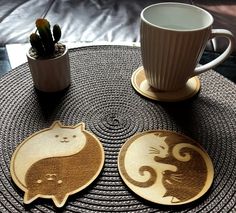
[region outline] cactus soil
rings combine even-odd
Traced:
[[[66,48],[66,46],[64,44],[60,43],[56,43],[55,46],[55,50],[54,54],[46,57],[42,57],[38,55],[35,49],[31,47],[29,50],[29,55],[34,58],[37,59],[48,59],[55,58],[60,56],[65,52]]]

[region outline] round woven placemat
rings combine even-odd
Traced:
[[[53,212],[57,211],[51,200],[39,199],[29,205],[23,205],[23,192],[12,182],[9,170],[11,156],[19,143],[33,133],[39,130],[50,126],[54,120],[59,120],[65,125],[74,125],[82,121],[86,123],[86,129],[95,134],[103,144],[106,157],[104,167],[101,174],[91,186],[81,192],[70,197],[61,211],[66,212],[166,212],[236,212],[236,206],[236,174],[236,85],[212,70],[200,76],[201,84],[201,91],[197,96],[187,101],[178,103],[161,103],[146,99],[137,93],[132,87],[130,80],[133,71],[141,65],[140,49],[135,47],[115,46],[97,46],[74,49],[69,51],[71,65],[72,81],[70,88],[62,93],[53,95],[46,95],[39,93],[34,89],[27,63],[15,69],[0,79],[0,208],[0,212]],[[213,185],[206,195],[193,203],[178,207],[162,206],[148,202],[132,193],[121,179],[118,172],[117,159],[120,148],[126,140],[138,132],[156,129],[163,129],[175,131],[189,136],[198,142],[206,149],[214,164],[215,174]]]

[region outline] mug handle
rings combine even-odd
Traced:
[[[200,74],[209,70],[213,68],[221,63],[232,53],[234,41],[234,37],[232,33],[230,31],[223,29],[212,29],[211,37],[210,39],[214,38],[215,37],[223,37],[227,38],[229,42],[228,46],[224,52],[215,59],[212,61],[208,63],[201,66],[196,67],[194,71],[192,76],[194,76]]]

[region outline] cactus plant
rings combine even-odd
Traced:
[[[33,49],[37,52],[38,56],[43,57],[52,57],[55,52],[55,44],[60,40],[61,36],[61,30],[59,26],[57,24],[53,26],[53,29],[51,33],[50,24],[47,19],[45,19],[39,18],[41,19],[37,19],[35,24],[37,29],[36,33],[32,33],[30,36],[30,42]],[[38,35],[37,33],[38,31]]]

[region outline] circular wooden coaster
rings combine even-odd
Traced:
[[[146,79],[143,67],[139,67],[132,75],[131,80],[133,86],[136,91],[142,95],[153,100],[168,102],[173,102],[182,101],[190,98],[197,94],[200,89],[200,81],[198,77],[193,77],[188,80],[184,88],[178,89],[180,90],[165,92],[156,90],[155,88],[151,87]]]
[[[213,181],[214,171],[212,161],[204,149],[197,143],[189,137],[170,131],[159,130],[157,131],[150,131],[137,134],[130,138],[121,148],[118,159],[118,166],[121,177],[127,186],[134,192],[143,198],[155,203],[167,205],[179,205],[191,202],[199,198],[205,194],[210,187]]]
[[[28,204],[40,197],[43,198],[51,198],[57,207],[62,207],[65,203],[69,195],[79,192],[93,182],[100,173],[104,163],[104,151],[102,145],[94,135],[85,130],[85,124],[81,123],[75,126],[63,126],[59,121],[55,121],[50,128],[44,129],[33,134],[23,141],[16,149],[11,159],[11,176],[16,185],[25,192],[24,197],[24,203]]]

